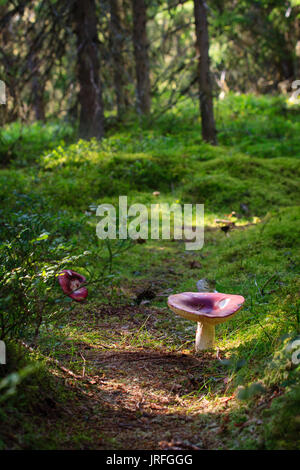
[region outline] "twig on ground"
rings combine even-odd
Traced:
[[[79,353],[81,357],[83,360],[83,366],[82,373],[82,377],[85,377],[85,368],[86,360],[82,354],[81,352]]]
[[[76,379],[80,379],[84,378],[88,383],[93,384],[94,384],[94,380],[89,378],[85,377],[85,368],[84,368],[82,376],[74,373],[74,372],[62,365],[57,359],[49,357],[50,356],[44,356],[44,359],[49,363],[53,364],[61,370],[72,377]],[[20,344],[32,353],[36,353],[37,351],[33,348],[23,341],[20,341]]]

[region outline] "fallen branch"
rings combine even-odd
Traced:
[[[265,287],[269,284],[272,279],[273,281],[273,279],[278,277],[278,274],[276,273],[274,273],[263,285],[261,289],[261,294],[264,295],[264,291]]]

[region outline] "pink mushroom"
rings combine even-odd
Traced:
[[[64,270],[58,274],[58,281],[64,293],[74,300],[79,302],[84,300],[88,294],[88,290],[84,287],[80,287],[86,280],[86,278],[80,274],[72,270]]]
[[[202,350],[213,348],[215,337],[215,325],[226,321],[233,317],[243,305],[245,298],[239,295],[235,295],[219,293],[183,292],[185,293],[175,294],[168,297],[168,306],[177,314],[187,319],[198,322],[196,334],[195,348],[196,352]]]

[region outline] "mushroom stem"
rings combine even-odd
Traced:
[[[215,326],[211,324],[198,322],[197,325],[196,337],[195,344],[195,348],[196,352],[203,350],[210,349],[214,347],[215,335]]]

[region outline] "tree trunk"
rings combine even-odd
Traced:
[[[125,76],[126,78],[126,69],[123,54],[124,35],[121,23],[120,8],[120,0],[110,0],[110,49],[112,54],[114,81],[114,86],[116,94],[117,110],[118,118],[121,119],[125,111],[128,104],[125,87],[126,83]]]
[[[216,132],[213,109],[213,104],[212,83],[210,74],[209,43],[207,15],[206,11],[207,7],[204,0],[194,0],[194,9],[196,33],[196,50],[198,61],[197,75],[198,79],[199,91],[200,109],[202,125],[202,136],[205,141],[215,145],[217,144]]]
[[[100,65],[98,55],[97,20],[95,0],[76,0],[74,3],[73,15],[74,25],[74,31],[76,35],[77,43],[77,75],[80,89],[79,92],[80,116],[79,129],[79,137],[86,139],[94,137],[99,139],[104,135],[103,124],[102,92],[99,74]]]
[[[150,90],[150,81],[149,72],[148,41],[146,28],[147,18],[146,7],[145,0],[132,0],[133,20],[133,40],[135,61],[137,88],[137,111],[142,114],[149,114],[151,105]]]

